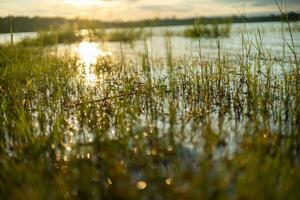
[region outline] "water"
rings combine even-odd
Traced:
[[[202,56],[208,58],[215,58],[217,54],[217,40],[220,40],[222,52],[228,56],[234,58],[241,53],[242,41],[242,35],[243,33],[247,45],[252,45],[251,51],[256,51],[260,38],[259,31],[261,35],[261,40],[265,51],[267,51],[276,58],[281,57],[283,54],[291,57],[292,53],[285,43],[287,42],[291,45],[291,41],[288,30],[287,25],[279,22],[262,22],[260,23],[237,23],[232,25],[230,37],[226,38],[210,39],[212,38],[202,38],[200,43],[198,39],[192,39],[177,35],[171,36],[172,52],[174,57],[191,56]],[[151,31],[153,35],[145,41],[136,41],[132,44],[122,43],[122,53],[126,55],[135,57],[138,55],[142,55],[145,51],[145,47],[147,47],[150,56],[154,58],[166,56],[166,41],[165,32],[182,33],[187,26],[170,26],[168,27],[163,27],[145,28],[146,31]],[[80,48],[84,45],[86,50],[90,50],[88,46],[90,44],[92,49],[97,48],[99,52],[105,52],[104,54],[110,54],[119,55],[121,52],[121,46],[119,42],[104,42],[90,43],[88,44],[85,42],[84,44],[80,43],[69,45],[59,45],[58,50],[62,53],[66,51],[70,51],[70,53],[78,54],[78,48]],[[30,33],[18,33],[14,34],[14,41],[17,42],[26,37],[35,37],[37,33],[32,32]],[[299,52],[300,48],[300,31],[293,31],[293,35],[295,44],[296,51]],[[10,42],[10,34],[0,34],[0,43]],[[292,29],[299,26],[299,24],[291,23]],[[93,50],[91,55],[88,56],[98,55]]]
[[[190,55],[195,56],[199,56],[199,49],[201,49],[201,56],[214,58],[217,54],[217,40],[219,39],[221,44],[221,49],[229,56],[235,56],[241,52],[242,42],[242,33],[246,41],[251,42],[256,46],[256,40],[259,36],[258,31],[260,31],[264,48],[269,50],[271,54],[278,55],[282,54],[283,49],[282,48],[284,41],[283,36],[285,36],[285,40],[291,44],[291,41],[287,29],[287,25],[283,25],[279,22],[273,22],[271,23],[249,23],[245,24],[239,23],[232,25],[230,37],[226,38],[221,38],[216,39],[208,38],[202,38],[200,43],[198,39],[192,39],[179,36],[175,36],[171,37],[172,49],[172,53],[176,56]],[[162,56],[166,55],[165,41],[164,32],[167,31],[178,33],[182,32],[189,26],[178,26],[174,27],[163,27],[153,28],[154,37],[150,38],[147,42],[149,50],[154,56]],[[131,51],[129,50],[126,52],[137,53],[143,53],[144,49],[144,42],[137,42],[136,46]],[[300,51],[300,32],[293,32],[294,40],[296,49]],[[291,54],[290,50],[285,49],[287,55]],[[255,51],[254,45],[251,50]],[[292,27],[297,26],[292,23]]]
[[[240,121],[236,120],[232,110],[232,105],[228,106],[229,111],[224,111],[227,115],[219,117],[218,106],[214,105],[214,108],[207,108],[210,113],[202,111],[201,107],[205,110],[204,104],[197,100],[188,101],[179,90],[176,97],[172,97],[162,92],[161,96],[153,92],[153,99],[151,103],[147,103],[147,96],[129,96],[133,100],[108,100],[108,104],[99,102],[94,105],[67,107],[67,111],[63,112],[67,118],[62,127],[63,139],[59,144],[52,143],[51,147],[55,152],[57,161],[72,161],[75,155],[78,160],[86,158],[98,166],[102,166],[102,159],[106,149],[100,149],[97,142],[101,141],[100,147],[119,145],[116,153],[113,147],[108,149],[108,156],[112,150],[111,157],[103,157],[108,160],[117,161],[121,167],[127,166],[126,172],[135,184],[136,189],[143,190],[151,187],[151,180],[147,179],[149,173],[159,171],[164,177],[165,184],[169,186],[176,177],[176,172],[187,171],[194,175],[199,172],[199,157],[203,158],[208,151],[217,165],[212,166],[211,174],[218,174],[217,166],[224,167],[218,162],[223,156],[233,160],[236,153],[242,150],[243,146],[242,139],[244,130],[249,128],[246,117]],[[151,29],[154,35],[146,41],[138,41],[133,44],[121,44],[117,42],[91,42],[83,41],[79,43],[68,45],[58,45],[54,50],[60,54],[68,53],[77,56],[83,65],[79,70],[79,75],[85,79],[87,92],[81,88],[82,93],[87,95],[88,100],[101,99],[105,94],[109,94],[113,97],[123,93],[124,86],[128,86],[128,83],[106,87],[105,83],[113,82],[110,78],[115,78],[119,74],[108,75],[101,80],[101,75],[94,73],[93,65],[97,62],[98,57],[107,56],[118,56],[122,52],[127,56],[141,61],[140,55],[144,53],[146,45],[152,58],[166,57],[166,39],[164,35],[164,31],[182,32],[187,26],[178,26],[176,27],[159,27]],[[288,41],[288,32],[284,26],[282,31],[281,23],[263,23],[233,24],[232,33],[229,38],[220,38],[222,53],[233,59],[241,53],[242,40],[241,35],[247,26],[247,33],[245,37],[249,45],[251,40],[253,53],[257,52],[255,48],[258,31],[260,29],[264,49],[270,51],[272,56],[282,56],[283,35],[286,35]],[[191,39],[178,36],[171,37],[173,58],[188,57],[197,57],[201,48],[201,55],[207,59],[213,58],[218,54],[216,39],[202,39],[200,43],[197,39]],[[146,110],[142,105],[150,106],[153,102],[158,109],[159,115],[155,117],[154,112],[149,114],[135,110],[136,106]],[[208,116],[212,122],[207,125],[205,121],[200,122],[192,115],[201,113]],[[15,42],[25,37],[35,37],[37,33],[15,34]],[[299,32],[294,32],[295,46],[298,52],[300,45]],[[137,158],[150,162],[151,169],[139,167],[141,162]],[[205,133],[207,128],[211,128],[208,144],[209,150],[205,149],[206,138]],[[187,89],[187,94],[195,98],[200,94],[191,89]],[[116,184],[115,179],[104,175],[108,185]],[[2,42],[9,42],[10,34],[0,36]],[[184,78],[198,78],[190,74],[183,74],[177,77]],[[172,109],[178,112],[172,114],[176,117],[176,122],[171,124],[171,118]],[[160,68],[155,72],[161,76],[166,69]],[[239,75],[232,73],[231,81],[239,79]],[[279,99],[278,110],[283,110],[283,105]],[[285,53],[289,56],[293,56],[286,46]],[[275,90],[274,99],[280,95],[280,91]],[[212,104],[217,104],[213,101],[218,97],[212,93]],[[101,144],[107,136],[111,142]],[[263,87],[264,79],[259,79],[258,83]],[[196,79],[192,79],[189,84],[196,85]],[[229,92],[238,90],[237,88],[225,89]],[[241,101],[245,101],[246,95],[241,94]],[[124,71],[124,76],[130,74],[128,69]],[[109,107],[109,111],[103,110],[99,107]],[[218,91],[215,83],[211,88]],[[180,181],[179,185],[184,185],[186,181]],[[102,94],[103,89],[111,92]],[[179,83],[188,83],[184,81],[178,79]],[[258,119],[258,124],[265,119]],[[86,99],[78,96],[81,101]],[[264,138],[268,139],[268,135],[263,135]],[[210,141],[217,143],[209,145]],[[252,151],[247,149],[246,145],[245,152]],[[274,161],[274,165],[281,166]],[[118,126],[119,120],[123,123]],[[256,131],[256,129],[250,127],[251,130]],[[169,138],[171,132],[174,136]],[[162,84],[168,85],[167,81]],[[269,144],[261,147],[266,148]],[[139,87],[138,83],[133,85]],[[232,93],[230,98],[234,98]],[[242,104],[247,109],[246,104]],[[108,126],[107,131],[104,126]],[[123,154],[125,151],[130,153]],[[272,123],[270,118],[268,122]]]
[[[219,40],[221,45],[221,54],[234,61],[238,62],[237,56],[241,56],[242,50],[242,37],[244,37],[245,45],[247,46],[251,45],[251,49],[250,54],[257,55],[257,49],[260,42],[262,43],[263,51],[268,53],[275,60],[280,61],[282,57],[288,58],[293,56],[286,43],[291,44],[291,39],[288,30],[288,26],[279,22],[263,22],[259,23],[240,23],[232,24],[230,37],[226,38],[220,38],[214,39],[210,38],[194,39],[184,37],[179,35],[189,26],[179,26],[157,27],[145,28],[145,31],[151,31],[152,35],[146,41],[140,40],[136,41],[132,44],[116,42],[90,42],[84,41],[68,45],[62,44],[56,46],[54,53],[61,55],[70,55],[77,56],[83,64],[84,68],[80,69],[80,77],[84,77],[86,85],[94,86],[101,81],[94,72],[93,66],[99,57],[108,56],[115,56],[120,59],[120,54],[124,54],[125,57],[135,61],[137,67],[141,62],[141,57],[145,52],[145,47],[148,50],[150,59],[157,60],[161,58],[165,61],[166,51],[166,39],[165,32],[175,33],[170,38],[172,49],[173,59],[178,59],[183,58],[187,59],[192,58],[199,58],[199,54],[203,58],[208,60],[216,58],[218,55],[217,40]],[[154,78],[158,78],[167,74],[167,69],[163,67],[155,68],[155,66],[166,66],[158,62],[152,69]],[[35,31],[30,33],[18,33],[14,34],[14,41],[17,42],[27,37],[32,38],[38,36]],[[293,35],[296,51],[300,53],[300,31],[293,31]],[[10,34],[0,34],[0,43],[6,43],[10,41]],[[292,30],[300,24],[291,23]],[[280,64],[273,64],[279,68]],[[272,68],[273,72],[275,72],[275,68]]]
[[[197,39],[192,39],[177,35],[170,37],[172,48],[173,58],[192,57],[198,57],[200,53],[205,59],[215,58],[217,55],[217,40],[220,40],[222,53],[233,59],[241,54],[242,42],[242,36],[243,34],[247,45],[251,44],[253,53],[257,53],[256,46],[260,41],[260,36],[264,48],[274,57],[279,57],[283,56],[283,50],[285,55],[292,56],[292,53],[284,43],[285,41],[291,43],[288,30],[287,25],[283,25],[279,22],[266,23],[250,23],[244,24],[238,23],[232,25],[231,33],[228,38],[217,38],[219,39],[204,38],[200,41]],[[91,42],[83,41],[79,43],[68,45],[61,44],[56,46],[55,51],[62,55],[67,53],[78,57],[83,64],[83,68],[80,71],[80,77],[85,78],[84,82],[90,87],[99,86],[101,81],[99,77],[94,72],[93,65],[97,63],[97,58],[105,56],[119,56],[121,53],[130,58],[140,63],[141,57],[145,52],[146,47],[151,58],[164,58],[166,55],[166,31],[174,33],[181,33],[189,26],[171,26],[169,27],[162,27],[146,28],[145,31],[151,31],[153,36],[144,41],[136,41],[132,44],[116,42]],[[18,33],[14,34],[14,39],[16,43],[26,37],[36,37],[37,33]],[[296,50],[300,51],[300,32],[295,31],[293,34]],[[153,68],[153,76],[158,75],[158,78],[167,74],[166,69],[161,68],[157,69]],[[10,34],[0,34],[0,43],[10,42]],[[92,140],[92,136],[88,137]],[[296,25],[292,24],[292,27]]]
[[[18,42],[25,38],[33,38],[37,36],[37,33],[35,32],[29,32],[25,33],[15,33],[14,36],[14,42]],[[0,44],[6,43],[10,43],[11,39],[11,35],[8,33],[4,33],[6,34],[0,34]]]

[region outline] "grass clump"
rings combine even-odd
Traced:
[[[120,42],[118,41],[127,42],[132,42],[136,40],[140,40],[144,38],[146,36],[143,30],[129,29],[117,29],[107,32],[104,38],[104,40],[112,42]]]
[[[208,38],[228,37],[229,37],[231,28],[231,26],[230,22],[224,23],[220,24],[222,23],[215,22],[211,24],[201,24],[199,20],[196,20],[193,26],[185,29],[184,31],[184,35],[185,37],[196,38],[201,38],[199,37]]]
[[[81,41],[83,39],[81,35],[77,34],[75,31],[70,30],[66,31],[59,31],[43,32],[39,32],[36,38],[26,38],[19,42],[19,45],[26,46],[50,46],[58,44],[69,44]]]
[[[83,40],[91,42],[96,41],[122,42],[126,42],[131,43],[136,40],[146,39],[147,35],[143,30],[127,29],[117,29],[109,31],[102,29],[92,30],[85,30],[77,31],[71,30],[63,31],[39,32],[36,38],[26,38],[19,42],[18,45],[25,46],[52,46],[58,44],[70,44],[83,41]]]

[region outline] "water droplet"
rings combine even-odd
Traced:
[[[173,151],[173,147],[172,146],[168,146],[167,149],[169,152]]]
[[[69,146],[67,146],[66,149],[67,151],[71,151],[71,147]]]
[[[67,156],[63,156],[63,160],[66,162],[68,159],[68,157]]]
[[[135,147],[134,146],[133,151],[136,155],[138,153],[138,149],[139,148]]]
[[[110,185],[112,185],[112,182],[110,178],[107,178],[107,183]]]
[[[147,183],[144,181],[141,181],[137,182],[136,186],[139,190],[143,190],[147,187]]]
[[[121,159],[120,163],[123,167],[125,164],[126,163],[122,160]]]
[[[147,148],[146,153],[149,157],[151,155],[151,151],[148,149]]]
[[[151,151],[151,155],[156,156],[158,153],[156,149],[152,149]]]
[[[171,185],[172,183],[172,179],[171,178],[167,178],[166,180],[165,178],[165,182],[167,185]]]

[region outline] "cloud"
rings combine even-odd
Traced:
[[[274,6],[276,5],[276,1],[274,0],[214,0],[217,2],[229,4],[240,5],[244,5],[251,6],[255,7],[255,6],[259,7],[264,6]],[[298,5],[300,8],[300,1],[298,0],[287,0],[287,5]],[[280,5],[281,2],[281,0],[277,0],[277,1]],[[284,4],[285,0],[284,0],[282,1]]]
[[[168,17],[172,16],[183,17],[189,17],[197,15],[201,16],[222,15],[227,15],[238,14],[238,10],[242,8],[245,9],[245,13],[267,13],[279,11],[277,10],[274,0],[84,0],[84,4],[82,0],[0,0],[0,16],[6,16],[10,14],[16,15],[41,16],[59,16],[72,18],[77,16],[107,20],[114,20],[118,19],[125,20],[136,20],[157,17]],[[299,0],[287,0],[289,11],[300,11],[300,5]]]
[[[98,1],[111,2],[118,2],[131,4],[134,3],[141,1],[142,0],[100,0]]]
[[[144,5],[146,6],[141,6],[138,8],[144,9],[142,10],[155,11],[159,11],[163,12],[166,11],[171,12],[169,11],[178,12],[186,12],[190,10],[190,8],[186,7],[178,7],[174,6],[160,5]]]

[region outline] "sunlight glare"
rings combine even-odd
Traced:
[[[88,84],[94,84],[97,80],[97,78],[93,70],[93,65],[96,64],[97,60],[98,57],[110,55],[110,53],[101,51],[97,44],[98,43],[93,43],[85,41],[84,41],[82,42],[81,42],[76,50],[76,52],[77,52],[81,62],[84,64],[84,68],[82,72]]]
[[[96,43],[92,43],[84,41],[80,43],[78,48],[77,51],[79,55],[81,61],[88,67],[89,67],[97,62],[97,57],[100,56],[101,56],[101,52],[99,48],[98,48]]]

